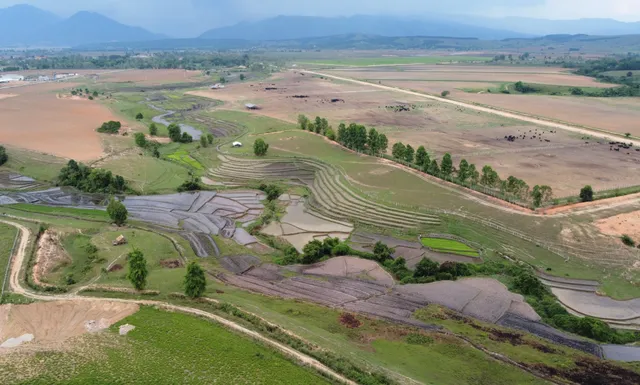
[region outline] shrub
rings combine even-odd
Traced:
[[[340,243],[333,247],[333,248],[331,252],[332,255],[338,256],[342,256],[349,255],[351,251],[351,248],[345,243]]]
[[[593,190],[591,186],[589,185],[585,185],[580,191],[580,195],[579,195],[582,202],[586,202],[593,201]]]
[[[118,133],[121,127],[121,123],[118,121],[107,121],[109,122],[104,122],[97,130],[98,132],[103,133],[115,134]]]
[[[146,147],[147,143],[147,142],[146,138],[144,134],[140,132],[138,132],[134,134],[134,139],[137,146],[142,148]]]
[[[158,129],[155,123],[152,122],[149,126],[149,134],[152,136],[156,136],[158,132]]]
[[[206,289],[206,284],[205,271],[195,261],[191,261],[187,267],[187,272],[184,281],[185,293],[188,297],[193,298],[200,298]]]
[[[136,120],[140,120],[143,119],[143,115],[140,111],[135,117]]]
[[[439,265],[437,262],[432,261],[425,257],[417,264],[413,276],[416,278],[422,277],[433,276],[438,273]]]
[[[311,264],[316,262],[324,257],[324,248],[322,243],[318,240],[312,240],[304,246],[303,251],[302,263],[307,264]]]
[[[214,137],[212,134],[208,134],[206,135],[208,143],[211,144],[213,143]]]
[[[186,181],[177,188],[178,193],[179,192],[190,191],[196,191],[201,190],[200,179],[201,178],[193,177],[190,180]]]
[[[441,92],[441,96],[446,98],[450,93],[450,91],[446,90]]]
[[[519,292],[524,295],[530,295],[538,298],[542,298],[547,292],[547,290],[539,279],[531,273],[527,271],[524,271],[519,274],[513,279],[513,288]]]
[[[628,246],[633,247],[635,246],[635,242],[629,235],[625,234],[621,236],[621,240],[624,244]]]

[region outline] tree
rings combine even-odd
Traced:
[[[630,72],[627,72],[626,76],[628,77],[632,77],[633,76],[633,72],[629,71]]]
[[[77,95],[77,91],[76,90],[72,90],[71,93],[74,97],[75,96]]]
[[[379,134],[378,137],[378,143],[377,147],[378,151],[379,154],[383,154],[386,153],[388,146],[388,140],[385,134]]]
[[[379,152],[378,146],[379,144],[379,135],[376,129],[372,127],[369,131],[367,141],[367,145],[370,154],[376,156]]]
[[[425,257],[417,264],[414,273],[414,277],[418,278],[419,277],[425,277],[432,276],[438,273],[439,267],[439,263],[432,261]]]
[[[266,155],[269,146],[262,138],[258,138],[254,143],[254,154],[257,156],[262,156]]]
[[[446,90],[444,91],[442,91],[441,94],[442,97],[445,98],[450,94],[450,91]]]
[[[550,186],[544,185],[541,186],[537,185],[532,189],[531,195],[533,202],[534,207],[539,207],[542,203],[547,201],[552,198],[552,190]]]
[[[439,177],[440,175],[440,169],[436,160],[437,159],[433,159],[430,164],[427,170],[427,173],[434,176]]]
[[[176,124],[172,123],[167,127],[168,131],[169,137],[173,142],[180,142],[181,140],[181,131],[180,127]]]
[[[107,208],[107,212],[112,221],[118,226],[122,226],[126,222],[128,215],[128,211],[124,205],[124,204],[112,197],[109,202]]]
[[[480,177],[480,175],[476,168],[475,164],[471,164],[469,167],[468,172],[469,178],[471,182],[473,185],[478,184]]]
[[[390,248],[385,244],[379,241],[374,245],[373,252],[373,253],[375,257],[379,262],[383,262],[386,260],[391,258],[395,250],[391,248]]]
[[[303,254],[302,263],[307,264],[315,263],[324,256],[324,248],[322,242],[316,239],[311,241],[304,246],[303,250]]]
[[[628,132],[624,134],[626,138],[630,138],[631,137],[631,133],[628,133]]]
[[[93,97],[95,98],[99,96],[98,92],[96,91],[95,90],[92,94]]]
[[[212,134],[208,134],[206,135],[208,144],[212,144],[214,139],[214,136]]]
[[[593,201],[593,195],[594,195],[592,187],[590,185],[586,185],[580,190],[580,194],[579,195],[582,202],[586,202]]]
[[[182,132],[182,134],[180,137],[180,142],[185,143],[190,143],[193,141],[193,137],[189,134],[186,132]]]
[[[407,145],[405,149],[405,153],[404,160],[409,163],[413,163],[414,159],[414,154],[415,152],[411,145]]]
[[[426,162],[428,164],[430,161],[428,154],[426,151],[425,147],[421,145],[418,148],[415,155],[415,161],[416,165],[420,166],[424,166]]]
[[[453,171],[453,165],[451,156],[449,153],[445,153],[442,160],[440,165],[441,173],[442,178],[446,179],[450,179],[451,175]]]
[[[135,117],[136,120],[140,120],[143,119],[143,115],[140,111]]]
[[[398,142],[393,145],[392,150],[392,156],[397,159],[404,159],[405,157],[406,148],[404,144],[400,142]]]
[[[201,135],[200,140],[200,146],[204,148],[208,147],[208,143],[207,139],[205,135]]]
[[[239,77],[240,81],[244,81],[246,78],[247,77],[243,74],[239,74],[241,75]]]
[[[309,120],[305,115],[301,114],[299,115],[297,120],[299,125],[302,130],[307,130],[309,122]]]
[[[8,155],[6,152],[6,151],[5,147],[0,145],[0,167],[8,161]]]
[[[469,177],[470,166],[466,160],[462,158],[459,165],[457,175],[458,173],[458,180],[462,183],[464,184]]]
[[[227,81],[225,77],[221,76],[219,77],[219,81],[221,84],[225,84]]]
[[[494,187],[498,185],[500,181],[500,179],[496,171],[493,170],[491,166],[487,165],[485,165],[482,169],[482,175],[480,179],[480,184],[490,187]]]
[[[133,285],[136,290],[142,290],[146,287],[147,281],[148,271],[146,261],[142,252],[138,249],[134,249],[133,251],[128,254],[129,271],[127,277]]]
[[[88,99],[90,100],[94,100],[93,96],[89,96]]]
[[[325,135],[329,140],[335,141],[336,139],[336,135],[332,128],[331,127],[326,130]]]
[[[513,280],[513,287],[522,294],[527,295],[531,295],[540,298],[545,294],[546,290],[544,286],[541,282],[537,277],[530,273],[525,271],[516,276]]]
[[[206,283],[205,272],[199,264],[192,260],[187,267],[187,272],[185,276],[184,283],[185,293],[188,297],[192,298],[198,298],[202,296],[206,289]]]
[[[102,133],[117,134],[121,127],[121,123],[118,121],[107,121],[109,122],[104,122],[97,130],[98,132]]]
[[[320,133],[322,129],[323,125],[322,118],[321,118],[318,116],[316,116],[314,123],[315,132],[318,133]]]
[[[155,123],[153,121],[149,126],[149,134],[152,136],[156,136],[158,131],[158,129]]]
[[[147,141],[145,136],[143,133],[139,132],[138,132],[134,134],[134,139],[137,146],[143,148],[147,145]]]

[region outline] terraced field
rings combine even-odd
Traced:
[[[443,253],[448,253],[457,254],[465,256],[469,256],[473,257],[478,255],[477,251],[471,247],[459,241],[451,239],[428,237],[421,237],[421,243],[425,246],[435,251]]]

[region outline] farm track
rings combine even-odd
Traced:
[[[4,220],[0,220],[0,222],[16,227],[19,231],[20,239],[11,261],[10,282],[10,287],[13,292],[35,300],[44,301],[70,300],[75,301],[96,301],[113,302],[134,303],[140,305],[155,306],[168,311],[176,311],[206,318],[222,325],[234,331],[245,335],[261,343],[268,345],[272,348],[302,364],[310,367],[339,382],[350,385],[357,385],[357,384],[326,366],[317,360],[290,347],[264,336],[237,323],[217,315],[199,309],[169,304],[165,302],[148,300],[134,300],[111,298],[88,297],[75,294],[57,295],[42,295],[30,291],[21,286],[20,275],[24,261],[31,233],[28,228],[18,223]]]

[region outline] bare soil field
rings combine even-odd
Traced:
[[[425,65],[423,66],[406,66],[344,69],[329,70],[325,72],[338,76],[352,77],[360,79],[387,80],[442,81],[505,82],[513,82],[522,81],[526,83],[607,88],[617,86],[611,84],[601,83],[592,78],[569,73],[567,69],[547,67],[518,67],[484,66],[446,65]]]
[[[628,235],[635,240],[640,240],[640,211],[633,211],[633,212],[621,214],[596,221],[595,226],[604,234],[616,237],[620,237],[624,234]]]
[[[99,158],[103,153],[100,136],[95,130],[105,121],[118,119],[109,109],[99,103],[57,98],[55,91],[67,87],[73,86],[73,83],[45,83],[32,86],[13,88],[9,93],[17,96],[0,100],[0,142],[18,147],[63,157],[84,161]],[[0,95],[5,93],[0,90]]]
[[[512,175],[524,180],[532,187],[537,184],[551,185],[556,197],[576,195],[581,185],[590,184],[597,190],[611,189],[638,184],[635,175],[640,168],[640,151],[611,148],[605,139],[589,139],[576,133],[539,127],[535,125],[393,91],[335,80],[331,81],[317,76],[305,75],[293,71],[277,75],[263,83],[233,84],[224,89],[192,92],[198,95],[226,101],[223,108],[244,110],[244,104],[249,102],[257,104],[262,108],[255,113],[295,123],[298,114],[326,117],[335,128],[339,122],[358,122],[385,132],[391,144],[398,141],[417,147],[424,144],[431,156],[440,159],[444,153],[450,152],[456,165],[464,158],[481,169],[485,164],[491,165],[504,178]],[[495,67],[476,67],[476,71],[481,74]],[[545,96],[522,96],[534,100],[544,100]],[[511,142],[504,137],[511,135],[520,137]],[[409,111],[396,111],[396,106],[405,106]],[[546,104],[543,113],[549,110],[557,110]],[[520,95],[501,95],[505,97],[520,97]],[[586,97],[575,101],[576,106]],[[480,97],[486,95],[465,94]],[[611,109],[612,120],[616,116]]]
[[[142,84],[147,85],[158,85],[172,83],[192,82],[204,79],[196,79],[201,76],[201,71],[190,71],[174,69],[165,69],[161,70],[130,70],[119,72],[115,72],[100,74],[100,81],[113,82],[130,82],[138,85]]]
[[[0,341],[5,345],[0,349],[0,353],[9,351],[27,341],[35,341],[28,344],[45,345],[49,347],[72,337],[89,332],[97,332],[136,312],[139,308],[137,304],[88,300],[84,301],[59,301],[36,303],[25,305],[0,305]]]

